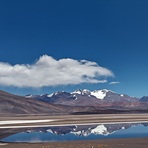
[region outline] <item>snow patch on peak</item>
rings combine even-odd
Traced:
[[[114,93],[115,92],[106,89],[98,90],[90,91],[87,89],[82,89],[84,90],[79,89],[71,93],[72,94],[87,95],[90,97],[90,96],[94,96],[99,99],[104,99],[108,92],[110,92]]]
[[[25,98],[32,98],[34,96],[30,94],[28,95],[26,95]]]
[[[60,92],[57,92],[52,95],[56,95]]]
[[[73,100],[77,100],[78,99],[76,95],[74,93],[73,97],[76,99]]]
[[[91,92],[89,90],[85,89],[81,90],[82,89],[79,89],[75,91],[70,94],[77,94],[86,95],[84,94],[89,95]]]
[[[52,94],[48,94],[47,97],[52,97],[53,96],[53,92]]]
[[[99,99],[104,99],[106,96],[108,92],[114,93],[116,93],[110,90],[104,89],[100,90],[95,90],[91,92],[91,95],[94,96]]]
[[[104,99],[107,94],[107,92],[110,92],[107,90],[96,90],[92,92],[91,91],[91,95],[92,95],[99,99]]]
[[[86,92],[91,92],[87,89],[84,89],[81,91]]]
[[[85,89],[82,90],[83,94],[85,94],[90,95],[91,93],[89,90]]]
[[[79,89],[75,91],[70,94],[81,94],[82,92],[83,91]]]
[[[58,95],[62,93],[65,93],[65,91],[59,91],[52,94],[54,95]]]

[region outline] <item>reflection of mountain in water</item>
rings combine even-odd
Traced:
[[[91,134],[100,135],[106,135],[106,136],[113,133],[119,131],[117,130],[122,130],[130,128],[130,127],[138,125],[137,123],[125,123],[121,124],[107,124],[91,125],[84,125],[66,126],[52,127],[44,128],[40,128],[28,131],[31,132],[38,132],[36,131],[44,132],[48,132],[53,133],[59,135],[64,135],[69,133],[79,136],[87,136]]]
[[[25,134],[30,133],[28,134],[35,133],[40,133],[45,134],[49,133],[55,135],[73,135],[77,137],[86,137],[90,135],[98,135],[107,136],[111,135],[116,132],[123,130],[129,129],[130,127],[139,126],[137,125],[142,125],[146,127],[148,126],[148,123],[124,123],[120,124],[107,124],[89,125],[81,125],[65,126],[61,126],[45,127],[31,128],[27,128],[9,129],[0,129],[0,138],[2,142],[4,137],[5,138],[10,137],[16,134],[24,133]]]

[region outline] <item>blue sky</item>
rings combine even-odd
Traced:
[[[146,95],[148,95],[148,31],[148,8],[147,10],[148,0],[126,0],[122,1],[116,0],[47,0],[27,0],[23,1],[17,0],[0,0],[0,7],[0,70],[0,89],[13,93],[22,95],[30,93],[35,94],[49,93],[63,90],[68,91],[72,91],[79,88],[86,88],[91,90],[104,88],[113,90],[113,91],[139,97]],[[74,68],[69,65],[67,66],[67,58],[76,63],[75,67],[84,66],[81,60],[86,60],[90,62],[95,62],[97,66],[91,65],[87,70],[94,68],[91,75],[87,75],[88,71],[81,69],[85,73],[79,76],[84,79],[85,82],[76,83],[78,76],[73,78],[74,82],[70,80],[71,84],[63,80],[63,76],[57,79],[58,83],[51,85],[51,81],[45,85],[46,84],[32,82],[28,75],[28,82],[30,79],[30,85],[26,84],[25,78],[19,70],[14,68],[24,65],[26,69],[31,66],[29,69],[35,69],[38,62],[40,63],[41,58],[44,62],[44,66],[53,59],[57,64],[54,75],[51,75],[50,65],[48,65],[47,75],[43,75],[43,81],[48,82],[47,78],[49,73],[49,77],[59,76],[61,69],[57,69],[61,60],[65,58],[64,66],[68,67],[66,70]],[[89,79],[106,80],[106,83],[93,83],[85,79],[86,76]],[[96,72],[95,68],[96,66],[98,71],[102,66],[108,73],[104,74],[102,70],[100,75]],[[6,76],[3,70],[10,67],[14,69],[16,73],[10,73],[6,70]],[[33,73],[33,78],[38,77],[40,71],[38,68],[36,74]],[[12,78],[16,83],[14,86],[11,82]],[[120,82],[117,84],[109,84],[112,82]],[[19,82],[25,85],[20,86]],[[46,62],[43,57],[47,57]],[[70,75],[75,76],[75,72]],[[89,64],[86,61],[85,66]],[[40,67],[42,71],[46,70]],[[37,86],[35,88],[32,83]]]

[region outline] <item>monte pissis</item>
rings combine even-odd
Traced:
[[[139,113],[148,112],[148,97],[146,96],[145,96],[141,98],[132,97],[125,94],[119,94],[114,92],[110,90],[105,89],[92,91],[85,89],[83,90],[79,89],[73,92],[67,92],[63,91],[57,92],[51,94],[37,95],[33,95],[19,96],[15,95],[2,91],[0,91],[0,113],[3,114],[57,114],[78,114],[109,113]]]

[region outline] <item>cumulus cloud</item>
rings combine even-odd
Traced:
[[[113,82],[108,83],[111,85],[118,84],[121,82],[115,81]]]
[[[20,64],[12,65],[8,63],[0,62],[0,85],[8,86],[25,87],[37,87],[35,88],[47,86],[68,85],[70,84],[91,83],[103,83],[107,82],[106,78],[109,77],[113,77],[114,75],[111,71],[106,68],[100,66],[95,62],[84,60],[80,60],[80,61],[68,58],[61,59],[57,60],[52,57],[47,55],[43,55],[33,64]]]

